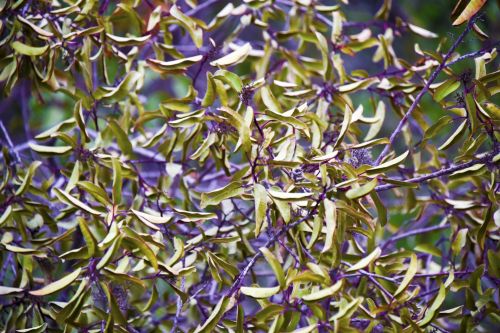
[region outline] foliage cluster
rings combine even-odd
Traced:
[[[0,327],[3,332],[491,332],[500,327],[500,285],[499,132],[500,109],[495,101],[500,90],[497,45],[487,28],[490,24],[480,12],[486,0],[459,0],[451,13],[442,13],[456,36],[440,36],[395,13],[391,0],[380,1],[380,7],[371,20],[352,21],[348,0],[326,5],[314,0],[175,1],[3,0],[0,7],[0,82],[5,100],[15,98],[22,104],[26,141],[13,140],[7,122],[1,121],[0,204]],[[57,124],[32,136],[30,117],[47,117],[50,102],[62,105]],[[420,40],[407,58],[398,54],[398,42],[410,35]],[[458,53],[465,38],[477,38],[479,49]],[[424,102],[440,112],[427,112]]]

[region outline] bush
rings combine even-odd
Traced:
[[[499,173],[499,107],[495,104],[500,85],[494,28],[480,10],[485,0],[460,0],[449,13],[438,18],[448,31],[458,31],[454,37],[424,29],[392,7],[392,0],[383,1],[373,18],[356,21],[349,18],[361,16],[355,4],[324,5],[312,0],[245,0],[240,4],[217,0],[177,2],[157,1],[3,1],[1,12],[0,80],[5,97],[2,101],[2,147],[0,197],[0,326],[4,332],[297,332],[495,332],[500,326]],[[497,5],[490,1],[487,14],[498,20]],[[467,37],[476,47],[459,53]]]

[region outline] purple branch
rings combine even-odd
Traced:
[[[442,70],[447,66],[446,63],[451,56],[455,50],[461,43],[476,21],[478,17],[476,14],[469,22],[466,27],[445,55],[443,59],[439,65],[431,75],[429,79],[422,90],[418,94],[410,107],[407,112],[401,120],[395,130],[390,137],[390,143],[386,145],[384,149],[377,159],[375,164],[378,165],[389,152],[390,147],[393,146],[394,141],[403,128],[406,123],[413,112],[417,107],[420,101],[427,92],[430,86],[434,81]]]
[[[437,171],[432,173],[409,179],[401,179],[398,181],[404,181],[408,183],[421,183],[431,179],[454,173],[454,172],[468,168],[477,164],[484,163],[491,163],[496,153],[491,151],[490,153],[471,161],[446,168]],[[399,185],[391,184],[376,186],[375,190],[378,192],[385,191],[394,188],[399,187]]]

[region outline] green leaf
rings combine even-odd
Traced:
[[[302,201],[309,198],[314,194],[310,192],[302,192],[304,193],[296,192],[284,192],[271,189],[269,189],[268,192],[271,197],[278,200],[291,201]]]
[[[117,158],[112,158],[113,174],[113,188],[112,186],[113,201],[114,205],[118,205],[121,203],[122,199],[122,171],[121,164]]]
[[[334,202],[328,199],[324,199],[323,203],[324,209],[326,228],[325,241],[324,246],[321,253],[325,253],[331,249],[334,243],[334,238],[337,225],[337,215],[336,206]]]
[[[408,286],[417,272],[418,266],[418,261],[417,256],[413,253],[412,252],[410,259],[410,263],[407,271],[405,275],[398,288],[394,294],[394,298],[395,297],[404,291]]]
[[[343,122],[338,136],[335,142],[334,147],[335,148],[339,146],[339,145],[342,141],[348,129],[351,122],[352,114],[351,108],[347,105],[345,106],[344,117]]]
[[[114,120],[110,120],[109,123],[109,127],[112,131],[116,138],[117,142],[118,145],[124,154],[130,156],[133,154],[133,148],[128,136],[119,124]]]
[[[483,7],[487,0],[470,0],[465,8],[460,13],[457,18],[453,21],[452,25],[456,26],[461,24],[469,20]]]
[[[201,28],[197,27],[197,23],[191,18],[180,11],[176,5],[172,5],[170,9],[170,14],[179,21],[182,25],[187,30],[195,44],[197,48],[201,47],[203,43],[203,32]]]
[[[70,195],[70,194],[64,191],[57,188],[54,188],[55,194],[59,197],[61,201],[65,202],[68,204],[81,209],[87,212],[88,213],[95,215],[101,215],[102,213],[92,208],[86,204]]]
[[[14,50],[18,53],[23,55],[32,56],[40,56],[44,54],[49,49],[49,45],[45,45],[41,47],[37,47],[28,45],[18,41],[14,41],[11,45]]]
[[[239,63],[245,60],[249,53],[252,49],[250,43],[247,43],[242,46],[239,47],[234,51],[218,59],[211,62],[210,63],[211,66],[217,67],[221,67],[234,65]]]
[[[39,161],[34,161],[30,166],[28,169],[26,174],[21,184],[15,193],[16,196],[20,196],[25,193],[31,184],[32,179],[36,169],[43,163]]]
[[[215,213],[205,212],[196,212],[183,210],[172,207],[172,210],[177,213],[186,217],[182,219],[182,221],[187,222],[201,221],[213,219],[217,219],[217,215]]]
[[[59,291],[65,288],[75,281],[81,273],[82,269],[78,267],[78,269],[71,273],[67,275],[61,279],[51,283],[40,289],[36,290],[29,291],[29,294],[40,297],[48,295]]]
[[[281,106],[277,100],[274,96],[272,92],[268,87],[265,86],[260,89],[262,101],[267,108],[276,114],[282,114],[283,112]]]
[[[168,61],[162,61],[155,59],[147,59],[146,61],[150,68],[157,72],[162,74],[173,73],[177,73],[182,72],[186,70],[191,66],[197,63],[203,59],[203,55],[198,55],[196,56]]]
[[[436,102],[440,102],[441,101],[446,97],[455,91],[460,87],[460,82],[455,79],[449,79],[437,87],[434,93],[434,98]]]
[[[214,73],[213,79],[215,79],[223,82],[226,83],[233,89],[238,93],[242,91],[243,87],[243,83],[240,77],[236,74],[226,70],[221,69]]]
[[[266,217],[267,207],[267,201],[268,201],[266,188],[260,184],[254,184],[254,194],[255,216],[255,234],[256,238],[259,235]]]
[[[34,327],[22,329],[18,329],[17,328],[16,333],[39,333],[46,332],[47,324],[48,323],[44,323],[42,324]]]
[[[229,123],[235,127],[238,131],[239,136],[238,141],[235,147],[235,151],[241,146],[244,152],[250,152],[252,146],[251,143],[251,133],[250,129],[245,122],[242,116],[228,107],[222,106],[219,110],[229,115]]]
[[[131,208],[131,212],[143,223],[147,226],[155,230],[159,231],[161,229],[156,225],[159,224],[165,224],[171,221],[172,220],[172,216],[161,216],[153,215],[145,213],[132,209]]]
[[[222,201],[234,197],[241,195],[244,191],[242,187],[240,182],[232,182],[225,186],[226,187],[220,188],[209,192],[201,193],[201,200],[200,207],[203,209],[209,206],[214,205],[218,205]]]
[[[4,286],[0,286],[0,294],[1,296],[8,295],[23,293],[25,289],[12,287]]]
[[[71,146],[44,146],[32,143],[29,143],[29,147],[34,151],[40,154],[47,155],[63,155],[69,152],[73,149]]]
[[[467,120],[464,120],[450,137],[437,149],[440,150],[444,150],[451,146],[453,144],[458,141],[458,140],[464,133],[465,126],[467,125]]]
[[[225,296],[223,296],[214,308],[210,313],[210,315],[207,319],[202,325],[197,327],[194,333],[208,333],[213,332],[215,327],[224,314],[229,310],[229,306],[231,299]]]
[[[368,255],[355,264],[350,267],[345,271],[347,272],[351,272],[356,271],[362,269],[366,267],[373,262],[380,256],[382,252],[380,248],[378,247]]]
[[[343,284],[343,280],[339,280],[333,285],[327,288],[322,289],[311,293],[302,297],[303,300],[307,302],[315,302],[320,301],[326,298],[334,296],[341,288]]]
[[[88,225],[86,221],[81,217],[77,217],[79,224],[80,229],[87,245],[87,248],[89,257],[93,257],[97,250],[97,242]]]
[[[405,160],[409,153],[409,151],[406,151],[406,152],[397,157],[393,159],[383,163],[377,166],[372,167],[366,170],[366,173],[370,175],[383,172],[393,167],[398,165],[403,161]]]
[[[286,286],[285,275],[282,267],[280,263],[273,253],[267,248],[265,247],[258,248],[263,254],[273,271],[276,276],[278,282],[282,291],[283,290],[287,287]]]
[[[257,299],[261,299],[268,298],[276,294],[280,291],[280,287],[279,285],[275,287],[241,287],[240,290],[243,294]]]
[[[431,323],[434,318],[436,314],[436,313],[444,301],[446,296],[446,292],[445,285],[441,284],[437,295],[433,302],[431,307],[426,311],[424,318],[420,321],[418,323],[419,327],[423,327]]]
[[[375,178],[363,185],[358,187],[354,187],[350,189],[346,192],[346,197],[352,200],[352,199],[356,199],[364,196],[368,194],[374,190],[378,183],[378,180]]]

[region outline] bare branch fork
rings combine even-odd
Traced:
[[[447,61],[451,56],[456,49],[461,43],[465,37],[472,28],[479,16],[475,15],[468,23],[466,27],[450,48],[437,68],[436,68],[423,88],[418,94],[405,115],[403,117],[390,137],[390,142],[385,147],[382,152],[377,159],[375,164],[378,165],[389,152],[390,148],[399,134],[402,130],[404,126],[413,112],[417,107],[420,101],[423,97],[428,91],[430,86],[445,67],[447,67]]]

